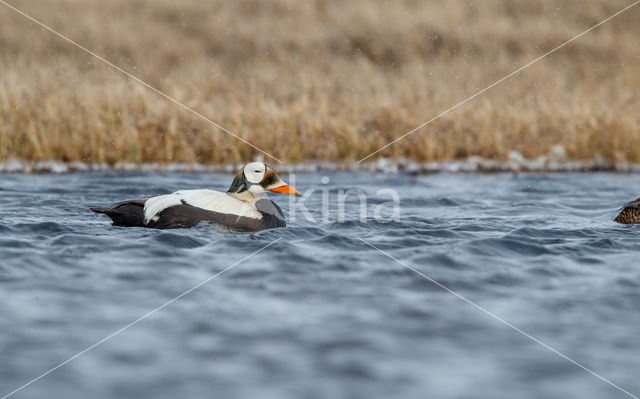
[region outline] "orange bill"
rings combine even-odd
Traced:
[[[285,185],[270,189],[268,191],[276,193],[280,193],[293,194],[299,195],[299,192],[297,191],[292,187],[286,184]]]

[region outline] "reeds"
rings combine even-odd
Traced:
[[[12,4],[181,102],[284,161],[356,161],[624,7],[629,1],[532,0],[525,2],[494,0],[484,2],[399,0],[395,1],[370,0],[174,1],[164,0],[58,1],[14,0]],[[98,163],[133,162],[165,162],[236,163],[255,158],[257,151],[141,85],[0,4],[0,159],[81,161]],[[378,154],[421,161],[465,158],[474,155],[503,160],[512,149],[532,158],[545,153],[555,144],[563,145],[572,159],[600,157],[613,161],[640,162],[640,29],[640,5],[600,27]]]

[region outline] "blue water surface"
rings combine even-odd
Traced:
[[[640,227],[612,223],[618,207],[640,195],[640,176],[612,174],[492,175],[374,175],[363,173],[309,173],[288,177],[305,197],[271,196],[287,214],[289,227],[250,234],[233,234],[206,224],[185,231],[112,227],[106,216],[92,214],[85,206],[107,205],[121,200],[192,188],[227,189],[231,175],[98,172],[56,175],[0,175],[0,398],[232,265],[230,269],[15,393],[13,398],[356,398],[624,398],[629,396],[548,348],[555,350],[634,395],[640,395]],[[392,195],[383,189],[394,189],[399,195],[399,217],[389,222]],[[360,189],[364,196],[351,195],[339,206],[341,191]],[[385,220],[373,220],[377,206]],[[457,296],[429,280],[433,279],[462,297]]]

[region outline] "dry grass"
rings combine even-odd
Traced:
[[[357,160],[630,3],[630,0],[532,0],[528,1],[366,0],[183,1],[13,0],[14,5],[281,159],[290,162],[314,160]],[[0,4],[0,159],[83,161],[88,162],[241,162],[255,157],[256,151],[11,11]],[[582,159],[600,156],[613,161],[640,162],[640,29],[639,5],[378,155],[424,160],[459,159],[471,155],[502,159],[514,148],[531,158],[547,152],[554,144],[563,144],[572,158]]]

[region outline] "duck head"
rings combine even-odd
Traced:
[[[246,165],[238,171],[227,193],[235,197],[252,197],[258,194],[269,192],[291,194],[298,194],[300,193],[290,186],[285,182],[267,165],[262,162],[253,162]]]

